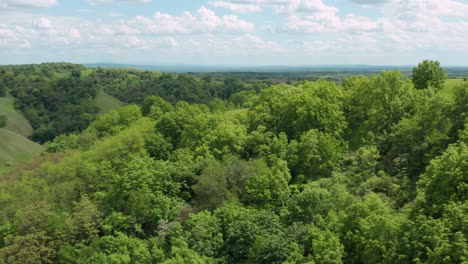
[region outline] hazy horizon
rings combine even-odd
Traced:
[[[249,68],[272,68],[276,67],[293,68],[309,67],[310,68],[321,68],[340,67],[344,68],[359,67],[374,67],[379,68],[383,67],[396,68],[412,68],[418,65],[421,61],[414,64],[359,64],[355,63],[339,64],[250,64],[252,65],[244,64],[206,64],[184,63],[162,63],[160,64],[156,63],[152,64],[138,63],[112,62],[90,62],[68,61],[44,61],[40,62],[11,63],[0,63],[0,65],[6,66],[7,65],[35,65],[51,63],[66,63],[79,64],[91,67],[98,67],[102,65],[107,66],[114,67],[137,66],[160,67],[217,67],[224,68],[228,67]],[[441,65],[442,67],[463,68],[468,68],[468,62],[467,64],[453,65]]]

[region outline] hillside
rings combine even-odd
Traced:
[[[0,114],[6,115],[8,119],[6,127],[0,129],[0,174],[4,173],[9,168],[18,164],[29,161],[35,156],[39,155],[42,151],[44,147],[26,138],[32,133],[32,128],[31,126],[24,116],[13,107],[14,99],[11,95],[6,97],[0,97]]]
[[[99,109],[99,111],[102,115],[102,113],[106,113],[114,109],[120,108],[124,105],[121,101],[112,96],[108,95],[108,94],[101,90],[97,94],[94,100],[96,105]]]
[[[31,160],[35,156],[39,155],[43,150],[42,146],[32,141],[17,133],[10,131],[6,129],[0,128],[0,175],[11,167],[24,162]]]
[[[19,134],[25,137],[29,136],[32,132],[32,127],[24,116],[18,111],[13,107],[14,99],[11,95],[6,97],[0,97],[0,114],[4,114],[7,116],[8,120],[7,124],[5,128],[9,130]]]

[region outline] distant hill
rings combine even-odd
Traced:
[[[103,63],[94,63],[92,64],[83,64],[87,67],[94,68],[115,68],[134,69],[175,73],[209,74],[222,75],[228,74],[232,76],[241,78],[255,74],[263,75],[268,77],[280,75],[289,74],[299,75],[297,79],[307,79],[312,76],[320,78],[328,77],[341,79],[351,75],[370,75],[377,74],[383,71],[387,71],[398,70],[409,77],[411,76],[413,66],[407,65],[396,66],[388,65],[320,65],[286,66],[264,66],[208,65],[147,65],[125,64]],[[443,66],[449,78],[463,78],[468,77],[468,66]]]
[[[385,66],[363,65],[312,65],[290,66],[253,66],[231,65],[148,65],[126,64],[100,63],[94,63],[92,64],[83,64],[87,67],[95,68],[99,67],[106,68],[131,68],[145,70],[153,70],[157,71],[181,73],[184,72],[303,72],[344,71],[354,71],[358,70],[373,71],[379,72],[383,70],[391,70],[398,69],[404,71],[411,70],[413,66]]]

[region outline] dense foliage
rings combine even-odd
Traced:
[[[445,70],[440,66],[440,62],[436,61],[429,60],[425,60],[418,65],[418,66],[413,69],[412,77],[413,83],[415,88],[420,89],[428,88],[429,87],[433,87],[438,89],[442,89],[445,81],[447,77]]]
[[[268,86],[261,83],[245,83],[229,79],[222,81],[137,71],[97,69],[88,74],[89,80],[73,71],[47,86],[53,95],[55,87],[68,87],[60,80],[71,84],[65,97],[80,94],[89,99],[88,87],[98,87],[131,104],[94,118],[82,132],[59,136],[47,144],[47,153],[30,163],[7,173],[0,177],[0,263],[463,263],[468,261],[468,127],[468,82],[461,82],[453,88],[416,89],[410,80],[399,72],[385,72],[371,77],[353,76],[339,84],[323,81]]]

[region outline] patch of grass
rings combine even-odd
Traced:
[[[99,91],[95,99],[95,104],[99,109],[101,114],[106,113],[114,109],[121,108],[124,104],[119,100],[114,97],[107,94],[103,91]]]
[[[18,111],[13,106],[14,102],[14,98],[9,95],[6,97],[0,97],[0,114],[6,115],[8,119],[5,129],[12,131],[21,135],[25,137],[29,136],[31,134],[33,129],[27,119]]]
[[[43,146],[40,145],[15,132],[2,128],[0,128],[0,174],[1,174],[12,168],[17,165],[24,162],[29,161],[34,157],[39,155],[43,150]]]

